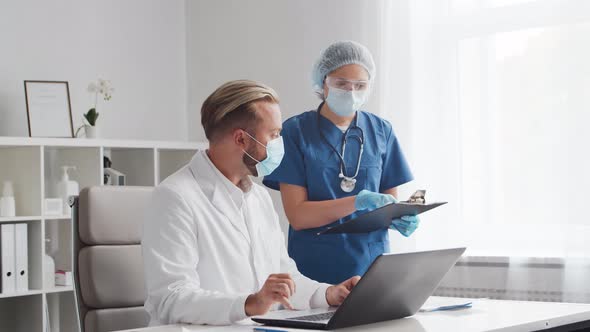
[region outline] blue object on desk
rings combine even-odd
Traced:
[[[273,329],[259,327],[255,327],[254,326],[253,331],[258,332],[288,332],[287,330]]]
[[[471,308],[472,306],[472,302],[466,302],[468,303],[459,304],[455,305],[441,306],[435,308],[427,309],[420,309],[420,312],[432,312],[439,311],[458,310],[462,309]]]

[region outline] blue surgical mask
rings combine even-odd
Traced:
[[[326,101],[330,109],[336,114],[340,116],[347,117],[351,116],[363,106],[367,98],[368,91],[364,90],[360,91],[350,91],[336,88],[332,87],[329,87],[328,95]]]
[[[268,142],[266,146],[258,141],[253,136],[246,132],[246,134],[256,142],[266,148],[267,157],[264,160],[260,161],[256,159],[249,154],[244,150],[243,151],[246,155],[258,163],[256,164],[257,176],[260,177],[268,175],[272,173],[280,164],[284,155],[284,146],[282,136],[281,136]]]

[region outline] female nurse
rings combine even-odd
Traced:
[[[282,201],[290,224],[288,251],[302,273],[315,280],[335,284],[356,275],[363,275],[374,259],[389,251],[388,229],[384,229],[362,234],[335,234],[317,235],[318,231],[354,218],[361,211],[368,211],[396,201],[397,187],[414,179],[390,123],[374,114],[361,110],[368,98],[375,76],[375,65],[371,54],[366,47],[350,40],[332,44],[323,52],[313,68],[312,75],[314,89],[322,101],[316,109],[293,117],[284,122],[282,134],[284,140],[285,154],[280,166],[271,174],[264,178],[264,185],[281,192]],[[408,237],[417,228],[419,221],[414,215],[392,220],[391,227]]]

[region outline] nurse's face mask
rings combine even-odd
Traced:
[[[243,150],[244,154],[244,163],[248,168],[252,174],[258,177],[262,177],[271,174],[280,164],[284,155],[284,148],[282,136],[280,136],[268,142],[266,146],[257,140],[246,131],[244,131],[248,136],[258,144],[266,148],[266,158],[262,160],[259,160],[252,155],[255,154],[256,149],[248,149],[250,152]],[[255,161],[254,165],[252,161]]]
[[[326,79],[326,84],[328,87],[328,94],[326,101],[331,111],[340,116],[347,117],[353,116],[355,112],[361,108],[367,100],[369,91],[369,81],[365,80],[351,80],[340,78],[336,78],[328,76]]]

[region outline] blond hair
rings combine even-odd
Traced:
[[[229,131],[237,128],[246,129],[252,129],[256,123],[256,109],[253,104],[259,101],[265,101],[275,103],[279,103],[279,99],[277,93],[271,88],[261,83],[249,80],[236,80],[225,83],[215,90],[204,102],[201,109],[201,121],[207,138],[210,142],[214,142]]]

